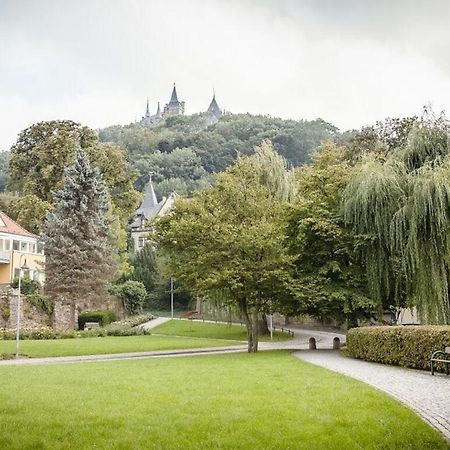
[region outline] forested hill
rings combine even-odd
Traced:
[[[173,191],[187,195],[198,189],[209,184],[214,174],[223,170],[235,160],[238,154],[251,154],[264,139],[270,139],[278,153],[285,157],[292,165],[297,166],[309,161],[312,151],[325,139],[337,139],[340,135],[336,127],[320,119],[309,121],[298,121],[246,114],[227,114],[215,125],[207,126],[204,115],[197,114],[188,116],[172,116],[157,126],[151,127],[135,124],[124,126],[116,125],[99,130],[99,141],[119,144],[127,150],[131,161],[140,174],[136,185],[141,191],[148,181],[151,172],[158,196],[166,195]]]

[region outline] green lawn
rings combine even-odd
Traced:
[[[264,352],[256,355],[238,354],[93,363],[38,366],[0,367],[0,445],[1,449],[190,449],[346,449],[399,449],[436,450],[449,448],[441,436],[411,411],[386,395],[359,382],[300,361],[285,352]]]
[[[139,335],[141,336],[130,336],[120,337],[116,336],[49,340],[24,340],[20,341],[20,354],[32,357],[69,356],[88,355],[114,353],[137,352],[158,350],[181,349],[185,349],[207,347],[214,347],[230,345],[230,343],[222,340],[212,339],[198,339],[168,336]],[[0,340],[0,354],[10,354],[15,352],[15,341],[9,340]],[[231,345],[235,345],[240,343],[232,342]]]
[[[245,341],[247,340],[246,328],[244,326],[236,325],[230,325],[221,323],[215,324],[217,323],[200,322],[188,320],[172,320],[161,325],[153,329],[151,333],[178,336],[182,336],[204,338],[227,339]],[[292,338],[288,334],[275,331],[274,334],[274,341],[287,340]],[[260,341],[270,341],[270,336],[260,336]]]

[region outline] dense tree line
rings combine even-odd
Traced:
[[[157,194],[166,195],[174,190],[183,195],[190,195],[197,189],[210,185],[214,174],[224,170],[236,161],[238,155],[253,155],[254,148],[266,139],[270,140],[278,154],[282,155],[291,165],[297,166],[310,161],[311,152],[325,139],[335,139],[340,136],[336,127],[320,119],[312,121],[298,121],[246,114],[230,114],[224,116],[216,125],[206,126],[201,115],[170,117],[156,127],[147,127],[136,124],[109,127],[99,131],[99,139],[103,142],[111,142],[120,145],[128,150],[130,158],[140,174],[137,183],[138,190],[142,190],[149,178],[149,172],[153,173]]]

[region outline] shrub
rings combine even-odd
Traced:
[[[38,340],[68,339],[73,338],[86,338],[93,337],[116,336],[148,335],[152,333],[141,328],[133,328],[129,326],[119,326],[111,324],[104,328],[100,329],[94,329],[86,331],[64,330],[57,330],[47,327],[34,328],[30,329],[24,328],[20,330],[20,339],[25,340],[29,339]],[[15,329],[0,329],[0,340],[14,340],[16,336],[16,333]]]
[[[27,277],[25,277],[21,279],[21,294],[27,295],[36,293],[40,291],[41,287],[40,283]],[[19,283],[19,279],[20,278],[16,277],[11,284],[11,287],[16,288],[14,289],[18,288]]]
[[[134,316],[127,317],[126,319],[112,323],[107,327],[118,326],[131,327],[135,327],[139,325],[154,319],[155,317],[154,315],[150,313],[145,313],[147,314],[142,314]]]
[[[78,325],[80,330],[83,330],[86,322],[97,322],[100,326],[104,326],[113,322],[117,319],[114,312],[109,310],[93,310],[91,311],[86,311],[80,314],[78,318]]]
[[[346,353],[352,357],[380,363],[419,369],[430,369],[430,358],[433,351],[441,350],[450,345],[450,326],[381,326],[377,327],[367,327],[355,328],[348,331]]]
[[[53,313],[54,303],[51,298],[45,295],[44,295],[37,292],[32,294],[27,295],[26,300],[32,305],[49,316]]]
[[[144,284],[140,282],[132,280],[128,280],[122,284],[114,286],[112,291],[122,302],[124,307],[128,314],[137,314],[141,312],[145,302],[147,294]]]

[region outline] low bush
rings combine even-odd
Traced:
[[[85,331],[65,330],[57,330],[47,327],[34,328],[30,329],[24,328],[20,330],[20,339],[25,340],[47,340],[60,339],[83,338],[95,337],[116,336],[124,336],[147,335],[152,333],[141,328],[133,328],[129,326],[113,326],[112,324],[104,328]],[[13,329],[0,329],[0,340],[14,340],[16,336],[16,331]]]
[[[430,358],[433,351],[442,350],[450,345],[450,326],[379,326],[375,327],[368,327],[354,328],[348,331],[346,352],[348,356],[380,363],[426,370],[430,369]]]
[[[25,277],[21,279],[21,294],[27,295],[36,293],[40,291],[41,287],[40,283],[27,277]],[[19,279],[20,278],[16,277],[11,284],[11,288],[17,289],[19,284]]]
[[[155,317],[154,315],[150,313],[145,313],[147,314],[142,314],[134,316],[131,316],[127,318],[120,321],[117,321],[109,325],[109,327],[116,326],[125,326],[134,327],[154,319]]]
[[[113,286],[111,292],[116,296],[122,301],[124,307],[128,314],[137,314],[141,313],[147,296],[147,292],[143,283],[136,281],[132,280],[128,280],[121,284]]]
[[[84,330],[85,322],[96,322],[100,324],[100,326],[104,326],[110,324],[116,320],[116,316],[114,312],[109,310],[94,310],[90,311],[86,311],[78,315],[78,326],[80,330]]]
[[[34,306],[39,310],[50,316],[53,312],[54,307],[54,303],[51,298],[36,291],[35,293],[27,295],[26,298],[29,303]]]

